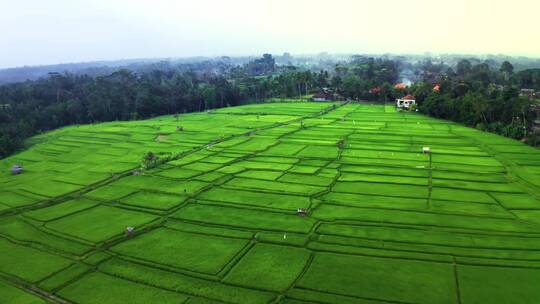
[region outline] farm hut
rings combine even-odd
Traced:
[[[134,230],[135,228],[131,226],[129,226],[126,228],[125,235],[127,236],[131,236],[134,232]]]
[[[297,210],[297,214],[301,216],[306,216],[307,214],[307,210],[304,208],[298,208]]]
[[[21,165],[16,164],[14,165],[13,165],[11,169],[11,173],[14,175],[17,175],[22,173],[24,169],[23,168]]]
[[[401,98],[396,100],[396,104],[397,108],[409,109],[410,106],[415,105],[415,97],[409,94]]]
[[[430,147],[423,147],[422,150],[423,153],[426,154],[431,153]]]

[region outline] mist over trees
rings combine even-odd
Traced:
[[[540,69],[519,69],[508,60],[444,57],[446,60],[423,57],[389,56],[374,57],[358,55],[343,57],[333,57],[327,54],[298,57],[286,53],[282,57],[266,54],[259,58],[242,58],[220,57],[216,59],[184,62],[157,61],[138,65],[132,69],[120,69],[92,74],[78,73],[53,73],[36,80],[0,85],[0,157],[4,157],[23,147],[25,139],[35,134],[67,125],[93,123],[105,121],[142,119],[158,115],[200,111],[254,102],[265,102],[277,97],[302,98],[326,90],[332,91],[337,98],[344,100],[365,100],[379,102],[391,102],[407,94],[415,95],[420,111],[432,116],[453,120],[474,127],[518,139],[526,138],[532,143],[540,142],[540,135],[533,132],[533,122],[536,118],[534,107],[537,101],[519,96],[520,89],[525,88],[540,91]],[[410,86],[395,86],[403,81],[411,81]]]

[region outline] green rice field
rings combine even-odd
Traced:
[[[393,104],[275,102],[144,120],[67,127],[34,137],[30,148],[0,161],[0,303],[187,303],[285,303],[289,304],[444,303],[469,304],[497,303],[540,304],[540,151],[516,141],[419,114],[396,112]],[[151,169],[139,171],[144,154],[151,151],[165,161]],[[10,169],[15,164],[23,165],[24,173],[12,176]],[[305,216],[298,214],[299,207],[307,211]],[[423,147],[429,147],[432,153],[422,153]],[[126,234],[127,227],[134,227],[133,233]]]

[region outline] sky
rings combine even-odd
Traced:
[[[33,65],[136,58],[162,58],[200,56],[280,54],[287,51],[293,54],[340,53],[418,53],[501,54],[540,57],[540,0],[534,0],[406,0],[216,0],[0,0],[0,68]]]

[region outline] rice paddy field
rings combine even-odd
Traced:
[[[522,143],[415,113],[397,113],[392,105],[312,103],[286,102],[227,108],[209,112],[160,117],[149,120],[66,127],[34,138],[32,148],[0,161],[0,303],[286,303],[291,304],[320,303],[540,303],[540,152]],[[156,167],[139,173],[142,156],[150,151],[168,160]],[[24,173],[12,176],[10,169],[15,164],[23,165]],[[300,207],[306,210],[306,216],[297,214]],[[133,234],[126,234],[126,227],[134,227]],[[432,153],[422,153],[423,147],[429,147]]]

